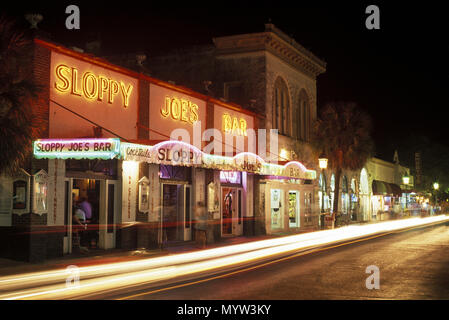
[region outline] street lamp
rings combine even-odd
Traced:
[[[323,216],[324,208],[324,192],[320,190],[321,194],[321,203],[320,205],[321,207],[319,219],[320,219],[319,222],[321,226],[321,228],[324,228],[324,214]],[[321,170],[325,170],[327,168],[328,160],[323,153],[319,157],[318,162],[319,160],[319,167]],[[321,179],[321,174],[320,177]]]
[[[407,175],[406,175],[402,177],[403,183],[404,185],[408,185],[410,181],[410,177]]]
[[[319,161],[319,165],[320,169],[325,169],[327,168],[328,160],[323,153],[319,158],[318,161]]]
[[[438,182],[434,182],[433,187],[435,191],[435,209],[433,210],[436,210],[436,208],[438,201],[437,196],[437,192],[439,188],[439,184]]]

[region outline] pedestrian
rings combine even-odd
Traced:
[[[84,211],[86,220],[86,224],[91,224],[92,222],[92,206],[87,196],[80,197],[80,201],[79,205],[80,209]],[[84,236],[88,247],[91,248],[95,245],[92,243],[93,242],[95,237],[94,237],[91,226],[84,233]]]
[[[74,234],[78,237],[79,243],[79,248],[81,252],[87,252],[89,251],[85,245],[85,241],[86,241],[85,233],[87,228],[86,219],[84,211],[82,210],[78,203],[76,203],[73,208],[72,211],[72,229]]]
[[[198,247],[202,248],[206,248],[207,230],[207,223],[206,210],[203,202],[199,201],[196,206],[195,209],[195,239]]]
[[[86,219],[88,222],[89,223],[92,218],[92,206],[88,200],[88,197],[81,197],[81,201],[79,205],[82,210],[84,211],[86,218]]]

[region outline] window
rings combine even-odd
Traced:
[[[285,81],[281,79],[279,76],[275,82],[274,89],[273,100],[272,129],[278,129],[280,134],[287,135],[291,135],[290,124],[290,107],[288,89]]]
[[[243,83],[240,81],[235,81],[233,82],[228,82],[224,84],[224,98],[229,101],[232,102],[242,105],[246,104],[245,97]]]
[[[309,141],[310,135],[310,125],[311,121],[310,116],[310,108],[309,99],[304,89],[300,90],[298,106],[296,114],[296,121],[297,125],[296,130],[297,130],[296,135],[297,138],[305,141]]]
[[[282,228],[283,224],[282,200],[282,191],[279,189],[271,189],[271,229],[277,229]]]
[[[299,227],[299,213],[300,209],[299,204],[299,192],[297,191],[289,191],[289,206],[288,210],[289,218],[289,227]]]
[[[333,213],[334,196],[335,186],[335,175],[333,174],[331,175],[330,190],[331,188],[329,203],[330,208],[330,212]]]
[[[326,193],[326,180],[325,176],[321,173],[319,179],[319,200],[321,211],[322,213],[326,211],[329,207],[329,198]]]
[[[348,185],[348,181],[346,176],[343,176],[342,182],[342,186],[341,207],[343,213],[346,214],[348,213],[349,201]]]

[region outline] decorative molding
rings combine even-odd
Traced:
[[[282,35],[275,29],[267,29],[268,31],[261,33],[247,34],[232,36],[213,38],[213,41],[217,49],[217,55],[227,55],[227,54],[265,50],[273,54],[314,79],[320,74],[325,72],[326,68],[326,63],[318,58],[309,51],[292,39]]]

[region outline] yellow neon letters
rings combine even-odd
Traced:
[[[194,122],[198,121],[198,105],[197,105],[186,99],[166,96],[165,98],[165,102],[164,106],[160,109],[161,115],[165,118],[170,117],[174,120],[181,121],[193,124]]]
[[[122,103],[123,107],[127,108],[130,102],[130,98],[133,88],[132,84],[127,85],[121,81],[120,82],[101,75],[96,75],[88,70],[81,75],[76,67],[69,67],[63,64],[58,64],[55,69],[56,80],[54,85],[56,90],[60,92],[69,92],[74,95],[83,97],[90,100],[104,101],[106,98],[108,103],[112,104],[114,101],[114,97],[121,93]]]
[[[237,117],[230,117],[232,116],[224,112],[222,119],[223,127],[223,131],[228,134],[235,134],[240,135],[247,136],[247,124],[246,120],[242,118],[238,119]]]

